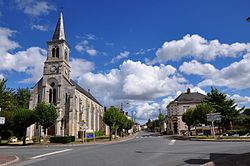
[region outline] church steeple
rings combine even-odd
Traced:
[[[63,17],[63,13],[61,12],[59,17],[58,20],[53,36],[52,41],[59,40],[66,40],[64,30]]]
[[[65,37],[64,27],[63,20],[63,13],[61,12],[59,16],[55,30],[53,35],[52,40],[47,42],[48,46],[47,56],[47,60],[45,61],[44,74],[44,75],[48,75],[52,76],[59,75],[63,76],[67,79],[69,80],[70,78],[70,72],[69,59],[69,55],[70,49]]]

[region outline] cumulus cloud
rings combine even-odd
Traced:
[[[10,53],[10,51],[13,52],[15,49],[20,47],[18,43],[10,39],[13,35],[15,31],[11,30],[7,28],[0,27],[0,62],[5,62],[0,64],[0,71],[11,71],[22,72],[27,74],[31,76],[30,77],[23,80],[20,82],[32,82],[38,80],[42,73],[43,63],[46,57],[46,52],[45,50],[38,47],[31,47],[24,51],[20,51],[13,53]]]
[[[17,0],[15,1],[18,9],[23,11],[24,13],[29,15],[32,16],[36,16],[45,15],[49,14],[50,11],[56,10],[56,9],[53,5],[48,3],[49,2],[44,1],[30,0]]]
[[[7,51],[10,51],[15,49],[19,47],[20,47],[18,43],[14,41],[13,42],[10,38],[14,35],[13,34],[16,32],[12,30],[7,28],[1,27],[0,28],[0,55],[2,55],[6,54]]]
[[[156,62],[162,63],[168,61],[174,61],[179,60],[184,57],[192,57],[196,59],[199,59],[209,61],[213,60],[217,57],[235,57],[244,53],[248,52],[250,49],[250,44],[248,43],[239,43],[227,44],[221,43],[217,40],[207,40],[204,38],[198,35],[190,35],[188,34],[181,39],[179,40],[175,40],[167,42],[165,42],[162,46],[162,47],[157,50],[156,55],[157,57],[150,63],[158,63]]]
[[[128,58],[128,57],[130,53],[129,51],[123,51],[125,52],[120,52],[118,55],[113,58],[112,57],[111,63],[114,63],[122,59],[127,58]]]
[[[91,72],[84,74],[78,78],[78,82],[87,89],[91,89],[97,96],[103,96],[102,100],[106,103],[108,103],[112,100],[126,99],[131,100],[145,100],[152,100],[156,98],[165,96],[170,95],[174,93],[179,90],[183,90],[187,87],[185,79],[178,75],[175,68],[169,65],[153,66],[149,66],[140,62],[135,62],[130,60],[126,60],[120,65],[118,69],[113,69],[107,73],[101,73],[95,74]]]
[[[11,71],[22,72],[27,74],[31,76],[30,77],[20,81],[20,82],[25,83],[29,83],[37,81],[41,76],[42,75],[43,63],[45,61],[46,57],[46,52],[45,50],[38,47],[31,47],[24,51],[18,51],[17,53],[13,54],[7,53],[4,55],[0,56],[0,61],[6,63],[3,63],[0,67],[0,71]]]
[[[235,94],[231,96],[229,94],[228,96],[232,99],[234,99],[236,103],[243,104],[249,103],[250,101],[250,97],[246,96],[241,96],[237,94]]]
[[[89,61],[87,61],[83,59],[75,58],[71,58],[70,63],[71,69],[72,73],[71,71],[71,76],[73,79],[77,79],[83,75],[85,73],[87,73],[93,70],[94,68],[94,63],[93,63]]]
[[[48,26],[40,25],[33,25],[32,24],[31,29],[35,30],[33,29],[37,30],[42,31],[47,31],[48,30]]]
[[[76,50],[81,53],[86,53],[91,56],[94,56],[98,54],[98,51],[91,46],[90,46],[88,41],[86,40],[84,40],[78,43],[77,44],[75,47]]]
[[[180,71],[183,72],[187,74],[191,74],[204,76],[208,77],[209,76],[215,75],[218,71],[213,65],[207,63],[203,64],[195,60],[190,61],[192,62],[184,62],[179,68]]]
[[[4,79],[5,78],[3,74],[0,74],[0,79]]]
[[[188,74],[192,74],[201,76],[203,80],[198,84],[199,87],[212,86],[217,86],[226,87],[234,89],[245,89],[250,88],[250,81],[249,83],[250,77],[249,73],[250,69],[250,54],[247,54],[242,57],[244,58],[239,61],[231,64],[221,69],[220,70],[215,68],[212,64],[206,64],[208,63],[203,64],[194,60],[195,61],[188,62],[184,62],[179,68],[181,72]]]

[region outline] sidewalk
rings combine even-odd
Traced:
[[[230,154],[224,157],[217,159],[214,160],[207,163],[201,166],[249,166],[250,162],[250,153],[244,153],[242,154]]]
[[[16,162],[20,160],[19,159],[17,156],[13,155],[1,155],[0,153],[0,166],[6,166]]]

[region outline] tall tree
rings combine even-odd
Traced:
[[[239,111],[242,111],[236,109],[237,105],[234,100],[230,99],[227,98],[226,94],[220,92],[215,88],[211,88],[211,92],[207,94],[207,98],[205,100],[206,103],[210,104],[213,108],[215,112],[221,113],[222,117],[221,122],[222,132],[224,132],[224,128],[225,129],[229,128],[231,122],[239,115]]]
[[[14,97],[13,99],[14,92],[13,90],[6,87],[6,82],[8,81],[4,79],[0,79],[0,107],[2,111],[11,111],[13,107],[13,105]]]
[[[15,93],[14,96],[15,102],[18,107],[26,108],[28,109],[29,107],[30,95],[31,97],[30,92],[28,88],[18,88]]]
[[[188,135],[190,135],[191,126],[194,124],[193,114],[194,110],[194,108],[189,108],[182,116],[182,121],[185,122],[188,127]]]
[[[0,110],[1,108],[0,115],[1,117],[5,117],[5,123],[4,125],[0,125],[0,136],[6,139],[12,135],[12,131],[11,129],[13,125],[13,115],[14,99],[13,94],[14,96],[14,92],[13,90],[6,87],[6,84],[7,80],[5,79],[0,79]]]
[[[37,117],[38,123],[43,126],[44,132],[46,136],[46,130],[53,125],[54,125],[58,117],[58,116],[55,106],[52,104],[47,104],[43,102],[40,103],[39,102],[35,108],[35,110]]]
[[[22,136],[23,140],[23,145],[27,144],[26,143],[26,135],[27,129],[30,125],[34,124],[37,120],[36,116],[34,112],[26,108],[20,108],[22,107],[15,109],[13,120],[14,118],[14,128],[16,132],[16,134],[20,134]]]
[[[193,111],[192,116],[194,117],[192,117],[194,121],[194,125],[202,124],[206,124],[207,126],[207,114],[213,111],[213,107],[209,104],[204,102],[202,103],[201,103],[197,105],[196,106]]]
[[[104,119],[103,117],[105,124],[107,124],[109,126],[110,132],[110,140],[111,142],[112,131],[114,131],[115,130],[116,132],[119,126],[120,116],[121,118],[120,114],[119,109],[113,106],[111,106],[104,114]]]

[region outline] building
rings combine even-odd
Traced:
[[[169,134],[180,135],[186,131],[188,130],[188,128],[186,124],[182,121],[182,117],[183,113],[187,111],[190,108],[194,107],[198,104],[202,102],[202,101],[206,96],[200,93],[196,92],[190,92],[192,91],[188,88],[187,92],[180,94],[174,101],[170,102],[167,106],[168,121],[167,128],[167,133]]]
[[[88,129],[96,131],[100,130],[104,130],[105,126],[102,120],[102,118],[104,111],[103,107],[92,95],[89,90],[85,90],[74,81],[70,77],[70,72],[69,57],[70,49],[69,45],[66,40],[65,36],[63,20],[63,15],[61,12],[53,35],[52,40],[47,42],[48,47],[47,54],[47,58],[44,64],[43,76],[42,77],[31,90],[30,109],[34,109],[37,103],[41,102],[52,103],[55,105],[59,115],[56,124],[48,129],[48,135],[65,135],[78,136],[78,132],[80,129],[79,122],[83,120],[87,123]],[[28,130],[28,135],[30,138],[35,135],[38,135],[41,130],[41,126],[36,125],[32,125]]]

